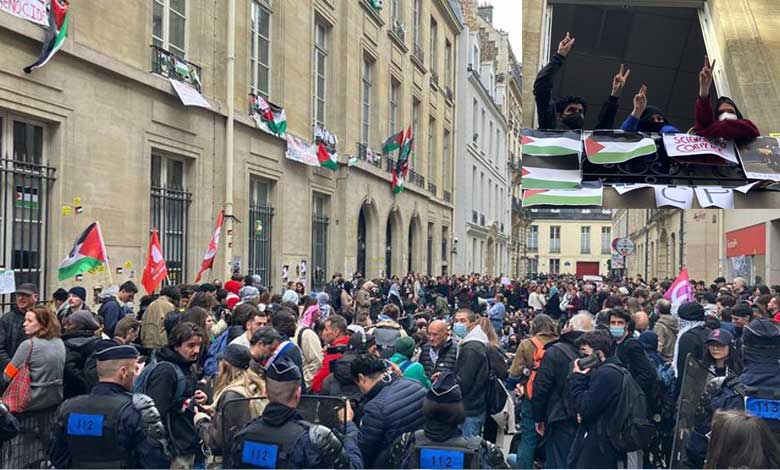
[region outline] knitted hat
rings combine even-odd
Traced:
[[[87,293],[86,289],[85,288],[80,286],[77,286],[72,288],[67,292],[79,298],[84,302],[86,301]]]
[[[413,338],[406,336],[408,337],[402,337],[396,340],[395,345],[395,352],[400,354],[410,359],[414,354],[415,346],[415,342]]]
[[[705,321],[705,314],[703,306],[696,302],[688,302],[681,305],[678,309],[678,316],[682,319],[692,321]]]

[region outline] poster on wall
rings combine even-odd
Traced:
[[[738,149],[744,172],[749,179],[754,179],[776,181],[780,181],[780,139],[773,137],[759,137],[751,141],[740,145]]]
[[[48,28],[48,20],[46,6],[46,0],[0,0],[0,10],[7,13],[43,26]]]

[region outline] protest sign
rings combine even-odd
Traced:
[[[694,164],[721,165],[737,165],[738,163],[734,142],[732,141],[720,139],[710,139],[699,136],[687,134],[664,134],[663,138],[666,151],[668,156],[680,162]]]

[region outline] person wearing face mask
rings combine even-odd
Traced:
[[[660,108],[647,104],[647,86],[644,84],[634,98],[634,104],[632,113],[626,118],[621,127],[621,130],[631,132],[638,131],[648,133],[679,133],[680,131],[669,123]]]
[[[96,354],[99,382],[89,395],[82,395],[71,399],[62,404],[57,414],[53,442],[49,455],[51,461],[55,468],[160,468],[169,466],[165,453],[165,431],[158,411],[151,399],[146,395],[130,393],[133,383],[139,354],[132,345],[117,345],[103,349]]]
[[[710,96],[710,90],[713,80],[713,72],[715,61],[709,63],[709,58],[705,56],[704,65],[699,75],[699,93],[695,106],[695,125],[692,133],[709,138],[720,138],[738,140],[749,140],[760,136],[760,131],[754,123],[744,118],[733,100],[724,96],[718,98],[714,113]]]
[[[427,390],[417,382],[403,377],[397,377],[387,372],[387,362],[370,354],[363,354],[354,359],[350,366],[352,377],[363,395],[358,406],[361,424],[357,437],[357,442],[364,460],[365,468],[388,468],[389,451],[392,443],[404,433],[415,431],[423,427],[422,403]]]
[[[489,379],[488,338],[486,334],[479,325],[477,315],[471,310],[461,309],[455,315],[452,327],[453,334],[460,339],[455,366],[455,373],[462,391],[466,415],[466,419],[463,425],[463,437],[481,436],[483,427],[486,417],[486,392]]]
[[[559,44],[557,52],[546,66],[539,71],[534,86],[534,92],[539,120],[539,129],[561,129],[578,130],[583,129],[587,110],[587,104],[583,98],[571,96],[560,99],[554,104],[551,99],[555,77],[564,64],[567,56],[575,43],[575,39],[567,32],[565,37]],[[599,116],[598,123],[594,129],[612,129],[618,109],[618,101],[630,73],[622,64],[620,70],[613,80],[611,94],[603,104]]]

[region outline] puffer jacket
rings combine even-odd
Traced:
[[[66,354],[63,379],[64,398],[66,399],[91,392],[92,385],[88,379],[86,374],[88,370],[86,366],[87,359],[92,355],[101,339],[89,331],[75,331],[64,335],[62,339],[66,349]]]
[[[422,404],[426,393],[425,388],[417,382],[406,378],[396,378],[388,382],[380,380],[361,400],[362,414],[358,436],[358,442],[366,468],[387,468],[386,455],[395,439],[405,432],[410,432],[423,428]]]
[[[0,318],[0,370],[4,370],[21,343],[26,339],[23,328],[24,317],[24,313],[21,312],[14,306]]]
[[[441,372],[441,373],[454,371],[457,357],[457,347],[450,337],[446,341],[439,350],[438,361],[434,364],[430,354],[433,347],[429,342],[423,345],[420,352],[419,361],[423,366],[426,376],[430,378],[434,373]]]
[[[679,323],[678,319],[671,315],[661,315],[659,319],[654,326],[653,330],[658,337],[658,351],[666,361],[671,362],[674,355],[674,349],[679,329]]]

